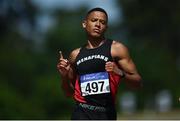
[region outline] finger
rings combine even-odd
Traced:
[[[66,59],[64,59],[60,58],[59,61],[59,63],[67,63],[68,64],[70,62]]]
[[[106,68],[106,70],[110,71],[114,71],[113,70],[112,68]]]
[[[112,66],[108,65],[105,65],[105,68],[110,68]]]
[[[58,68],[61,69],[66,69],[66,66],[64,65],[58,65]]]
[[[112,70],[114,68],[111,66],[105,66],[105,69],[108,70]]]
[[[105,66],[106,68],[110,67],[107,63]]]
[[[106,65],[108,65],[112,63],[113,62],[108,61],[107,63],[106,61]]]
[[[66,66],[62,65],[57,65],[57,68],[58,70],[64,72],[62,71],[67,71],[67,70]]]
[[[59,51],[60,57],[60,59],[63,59],[64,58],[62,52],[63,51]]]
[[[110,67],[110,64],[106,64],[105,67]]]
[[[109,72],[112,70],[109,68],[105,68],[106,71]]]
[[[65,73],[63,72],[67,71],[66,68],[60,67],[58,67],[58,71],[61,73]]]
[[[62,63],[58,63],[57,66],[66,67],[68,66],[68,64],[64,62],[60,62]]]
[[[106,63],[105,67],[106,66],[107,67],[113,67],[113,63],[109,62],[111,63]]]
[[[105,63],[107,64],[106,65],[110,66],[114,66],[115,63],[110,61]]]

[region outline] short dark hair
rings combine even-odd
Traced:
[[[108,19],[108,15],[106,11],[102,8],[98,7],[97,7],[95,8],[94,8],[88,11],[86,15],[86,19],[89,15],[89,14],[95,11],[99,11],[104,13],[106,15],[107,21]]]

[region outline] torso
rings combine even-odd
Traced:
[[[115,93],[116,95],[118,85],[120,81],[120,77],[118,75],[111,73],[106,72],[105,67],[105,63],[109,61],[113,61],[111,54],[111,46],[113,41],[111,40],[106,40],[102,45],[94,49],[87,49],[86,47],[82,47],[79,52],[79,53],[76,58],[75,63],[75,69],[78,76],[77,77],[75,84],[75,92],[74,97],[76,101],[81,102],[87,103],[95,105],[99,105],[104,106],[113,105],[114,103]]]

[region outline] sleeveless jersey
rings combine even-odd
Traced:
[[[118,75],[112,72],[106,72],[105,67],[106,62],[111,61],[113,61],[111,54],[111,50],[112,40],[106,40],[102,45],[94,49],[88,49],[84,46],[81,48],[79,53],[75,61],[75,69],[78,76],[75,82],[75,89],[74,98],[77,102],[86,103],[98,106],[109,106],[114,105],[115,97],[117,90],[121,77]]]

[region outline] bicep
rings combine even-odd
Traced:
[[[137,72],[136,67],[133,61],[130,56],[128,49],[126,46],[120,43],[116,42],[112,48],[112,54],[114,58],[118,58],[119,59],[115,59],[117,63],[120,67],[121,69],[127,73],[133,73]]]
[[[133,61],[130,57],[126,57],[121,59],[118,61],[118,64],[123,70],[124,71],[127,73],[132,74],[137,72],[136,67]]]

